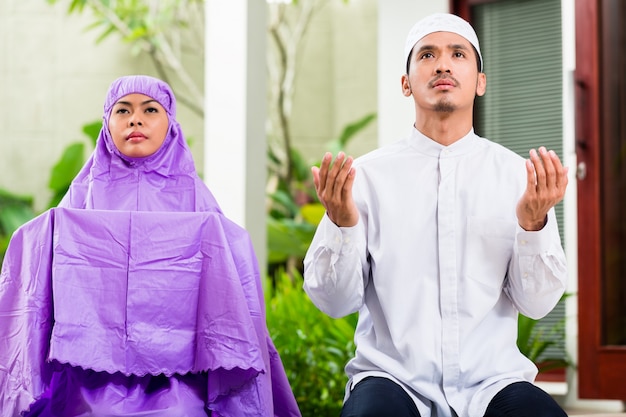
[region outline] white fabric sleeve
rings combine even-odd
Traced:
[[[363,304],[364,292],[368,274],[364,274],[368,269],[364,246],[364,233],[361,221],[353,227],[337,227],[325,214],[316,231],[315,235],[304,260],[304,282],[303,287],[313,303],[323,312],[334,318],[342,317],[358,310]]]
[[[567,282],[567,263],[560,239],[556,217],[553,208],[549,212],[547,222],[543,229],[536,231],[526,231],[518,225],[512,258],[508,273],[509,277],[508,285],[505,290],[510,298],[521,313],[531,318],[536,319],[542,318],[554,308],[565,291]]]

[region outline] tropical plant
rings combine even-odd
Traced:
[[[565,317],[553,324],[549,325],[544,321],[532,319],[519,313],[518,322],[518,335],[517,344],[522,354],[523,354],[537,365],[539,372],[547,372],[568,367],[573,366],[573,362],[565,352],[565,356],[553,356],[547,355],[548,349],[555,346],[560,342],[565,340]],[[563,303],[571,294],[566,292],[558,303]]]
[[[301,271],[302,260],[312,240],[315,230],[325,211],[324,207],[318,202],[310,169],[313,164],[319,166],[320,160],[308,163],[297,150],[292,148],[290,162],[293,166],[293,174],[287,184],[287,177],[270,174],[270,183],[274,183],[273,192],[269,193],[270,204],[268,210],[267,226],[268,240],[268,270],[271,276],[275,269],[286,270],[290,275],[293,270]],[[360,132],[376,119],[376,113],[371,113],[346,126],[341,133],[338,138],[328,143],[328,150],[334,154],[345,149],[349,142]]]
[[[48,204],[47,208],[55,207],[66,193],[72,181],[84,164],[87,150],[84,141],[78,141],[70,144],[64,149],[61,157],[53,167],[51,171],[48,187],[52,192],[52,197]],[[99,120],[86,124],[82,128],[82,132],[87,136],[91,148],[95,147],[95,144],[102,125],[102,121]]]
[[[277,282],[273,285],[266,281],[267,326],[272,339],[279,352],[291,386],[303,416],[338,416],[341,410],[347,378],[343,369],[348,360],[353,357],[355,347],[353,339],[357,318],[356,313],[339,319],[334,319],[318,310],[301,288],[302,276],[297,276],[295,282],[283,271],[277,275]]]
[[[17,228],[31,219],[35,216],[35,212],[33,208],[33,198],[30,196],[21,196],[13,194],[5,190],[0,189],[0,263],[2,262],[3,256],[6,251],[11,235]]]

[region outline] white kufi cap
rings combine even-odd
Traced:
[[[448,32],[455,33],[463,37],[469,41],[477,51],[480,61],[480,69],[483,70],[483,60],[480,50],[478,38],[473,28],[468,22],[456,15],[445,13],[435,13],[424,18],[417,22],[411,29],[407,37],[404,51],[405,65],[406,65],[410,54],[416,43],[425,36],[435,32]]]

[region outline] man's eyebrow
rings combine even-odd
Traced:
[[[469,50],[469,49],[466,45],[462,44],[450,44],[449,46],[448,44],[448,49],[452,49],[456,50],[460,49],[461,50]]]
[[[448,44],[445,48],[452,50],[469,50],[469,49],[466,45],[462,44]],[[437,46],[433,45],[423,45],[418,49],[418,53],[421,52],[426,51],[437,50],[441,49]]]
[[[438,49],[435,45],[423,45],[416,51],[419,53],[425,51],[435,50]]]

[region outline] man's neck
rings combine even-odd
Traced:
[[[416,116],[415,128],[428,137],[432,139],[441,145],[448,146],[459,140],[469,133],[472,127],[472,122],[471,111],[469,115],[465,112],[442,113],[440,112],[419,112]]]

